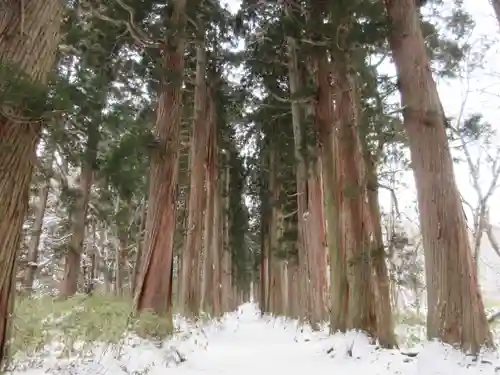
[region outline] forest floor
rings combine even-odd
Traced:
[[[412,357],[401,353],[406,350],[384,350],[370,344],[365,336],[354,332],[343,335],[328,335],[327,329],[316,333],[294,321],[261,316],[254,304],[244,304],[237,311],[216,322],[206,322],[196,327],[184,321],[179,328],[179,333],[172,339],[160,345],[132,337],[121,346],[111,348],[97,345],[93,348],[91,356],[75,358],[65,362],[54,358],[45,358],[36,365],[15,371],[14,375],[40,375],[49,373],[75,375],[217,375],[231,374],[252,375],[256,374],[289,375],[314,373],[314,375],[333,374],[349,375],[354,373],[376,375],[380,374],[463,375],[500,373],[500,361],[496,355],[490,353],[477,362],[438,342],[418,344],[418,356]]]

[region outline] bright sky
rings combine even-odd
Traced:
[[[476,26],[470,40],[476,50],[480,48],[483,37],[496,43],[488,50],[484,57],[484,69],[475,71],[469,76],[468,89],[465,80],[439,79],[438,84],[439,93],[445,109],[446,115],[452,117],[457,117],[461,110],[466,93],[467,98],[463,111],[463,116],[474,113],[479,113],[500,132],[498,121],[500,117],[500,44],[496,40],[500,35],[500,29],[488,0],[464,0],[465,9],[473,16]],[[410,187],[398,190],[398,199],[400,203],[400,208],[408,216],[416,220],[414,203],[416,196],[412,172],[407,172],[404,177],[404,181]],[[475,192],[471,185],[468,170],[465,164],[456,164],[455,169],[457,182],[464,199],[474,204],[476,197]],[[498,190],[490,200],[492,224],[500,225],[500,186]],[[239,6],[240,0],[223,0],[229,7],[230,11],[236,11]],[[381,203],[387,209],[389,205],[390,197],[389,193],[381,191]],[[482,184],[486,191],[492,176],[484,172]],[[445,4],[453,6],[452,0],[445,0]],[[386,67],[392,70],[391,66]]]

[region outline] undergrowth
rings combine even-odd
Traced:
[[[65,300],[59,300],[51,297],[35,298],[18,298],[15,307],[12,328],[12,338],[9,351],[11,357],[21,353],[26,356],[33,355],[55,343],[62,345],[61,355],[72,355],[78,351],[89,350],[97,344],[119,344],[127,334],[135,334],[142,338],[161,340],[173,333],[173,323],[168,319],[156,315],[150,312],[144,312],[134,317],[131,300],[112,296],[95,295],[93,296],[78,296]]]

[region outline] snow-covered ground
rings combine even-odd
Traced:
[[[181,320],[180,332],[171,340],[160,345],[131,337],[119,347],[107,348],[95,347],[87,358],[63,360],[48,356],[38,363],[32,363],[37,369],[18,369],[14,375],[40,375],[50,373],[82,375],[210,375],[239,374],[243,375],[266,374],[275,375],[316,374],[371,374],[401,374],[444,375],[495,374],[500,371],[500,362],[496,355],[489,353],[477,362],[439,343],[425,343],[416,357],[410,357],[398,351],[382,350],[370,344],[365,336],[352,332],[346,335],[329,336],[327,332],[313,332],[306,327],[299,327],[297,322],[267,317],[261,318],[255,304],[244,304],[235,312],[227,315],[219,322],[209,323],[196,327]]]

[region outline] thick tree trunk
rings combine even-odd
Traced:
[[[322,202],[321,197],[321,182],[319,162],[318,160],[310,171],[308,195],[309,214],[307,218],[308,231],[310,236],[309,242],[309,263],[310,285],[311,305],[311,326],[315,329],[319,329],[319,324],[323,317],[323,308],[325,305],[323,298],[322,274],[324,273],[322,260],[324,259],[324,247],[325,237],[323,222],[323,217],[321,207]]]
[[[323,187],[324,193],[326,229],[328,252],[330,260],[330,292],[331,298],[330,329],[332,333],[338,331],[345,332],[347,324],[348,283],[347,279],[345,253],[340,233],[341,219],[341,200],[340,175],[338,165],[338,159],[337,143],[333,136],[335,120],[332,103],[332,93],[330,83],[330,70],[324,51],[322,55],[316,56],[316,66],[318,90],[318,101],[316,107],[315,119],[318,135],[320,154],[322,165]]]
[[[50,178],[47,177],[39,193],[39,197],[35,213],[35,219],[28,248],[28,251],[26,273],[23,282],[23,290],[30,295],[33,289],[33,285],[38,267],[38,252],[43,226],[43,221],[47,204],[48,196],[50,189]],[[50,155],[49,168],[52,168],[52,155]]]
[[[445,129],[445,118],[435,83],[433,79],[414,0],[385,0],[390,26],[389,40],[397,70],[404,120],[404,126],[408,137],[418,196],[420,223],[424,245],[428,304],[427,333],[430,339],[437,338],[447,343],[460,345],[465,350],[477,352],[482,345],[493,345],[492,338],[486,318],[477,279],[460,196],[454,176],[453,165]]]
[[[206,72],[205,65],[206,55],[204,42],[200,41],[196,51],[197,67],[196,67],[195,110],[191,139],[190,160],[190,183],[187,224],[187,232],[185,248],[182,254],[180,305],[184,312],[195,316],[199,313],[200,305],[198,270],[198,262],[202,250],[203,222],[203,214],[205,171],[204,164],[207,152],[207,141],[206,137],[207,125],[205,117],[206,86],[205,77]]]
[[[151,309],[158,314],[169,314],[171,310],[169,294],[171,290],[173,251],[176,211],[176,195],[178,178],[179,158],[179,136],[182,111],[181,93],[184,69],[186,6],[186,0],[175,0],[173,13],[169,21],[169,28],[173,30],[172,35],[168,35],[167,42],[162,51],[165,59],[165,74],[160,85],[155,131],[155,135],[159,143],[158,149],[154,151],[151,162],[150,182],[144,251],[141,274],[138,281],[136,294],[134,300],[137,310]]]
[[[338,86],[338,101],[337,108],[339,115],[339,124],[338,141],[340,160],[342,160],[342,198],[346,211],[343,231],[346,240],[347,267],[349,287],[349,294],[347,328],[362,330],[374,336],[376,335],[376,317],[373,308],[373,292],[372,287],[369,231],[369,227],[365,220],[365,186],[362,180],[363,174],[363,162],[357,132],[358,112],[353,78],[349,72],[347,59],[350,57],[344,53],[343,57],[338,57],[335,62],[335,69]]]
[[[3,363],[8,335],[8,320],[14,289],[13,281],[16,256],[20,242],[23,221],[28,207],[28,195],[37,141],[40,134],[40,122],[19,119],[23,117],[20,108],[3,108],[0,120],[0,214],[1,219],[0,226],[0,367]],[[21,8],[18,1],[9,0],[3,3],[2,15],[0,17],[0,63],[5,67],[17,68],[36,82],[45,83],[48,74],[53,67],[59,38],[59,33],[62,20],[63,6],[59,0],[33,0],[27,3]],[[0,91],[5,91],[4,82],[0,86]]]

